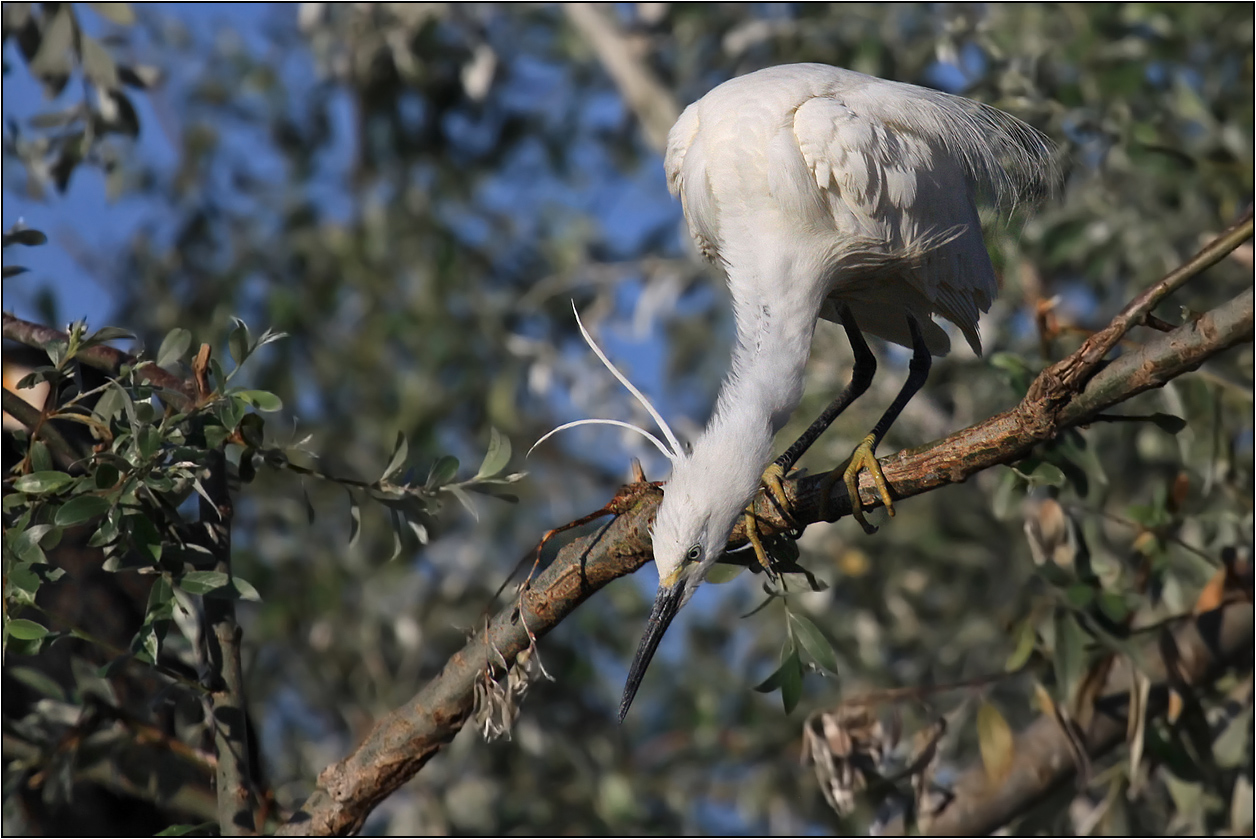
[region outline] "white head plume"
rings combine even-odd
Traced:
[[[637,432],[647,439],[675,465],[683,455],[683,449],[673,431],[650,401],[609,359],[593,339],[583,324],[572,300],[573,312],[582,337],[601,362],[647,411],[658,426],[667,442],[665,442],[649,431],[634,424],[618,420],[598,418],[583,419],[565,423],[553,429],[538,439],[528,451],[529,455],[539,445],[552,436],[564,430],[585,425],[607,425],[623,428]]]

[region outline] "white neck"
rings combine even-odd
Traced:
[[[711,525],[730,530],[738,512],[746,507],[758,489],[763,471],[772,459],[772,440],[797,406],[803,393],[803,375],[822,298],[814,283],[764,282],[761,277],[729,277],[735,302],[738,337],[730,371],[722,387],[713,416],[689,456],[676,463],[665,496],[711,505]],[[723,545],[729,532],[711,532],[712,542]]]

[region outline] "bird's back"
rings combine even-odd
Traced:
[[[670,189],[681,196],[690,230],[702,254],[727,270],[732,284],[741,272],[765,272],[765,258],[802,267],[794,276],[811,276],[826,300],[820,314],[837,321],[838,304],[848,304],[861,328],[902,345],[910,344],[905,314],[921,320],[930,349],[940,354],[950,345],[945,334],[929,317],[936,313],[956,323],[978,350],[977,320],[998,290],[973,201],[981,194],[998,203],[1013,203],[1046,191],[1055,177],[1049,142],[1029,126],[993,108],[938,92],[814,63],[771,67],[724,83],[685,110],[669,136],[666,166]]]

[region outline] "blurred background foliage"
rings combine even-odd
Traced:
[[[606,429],[575,431],[522,459],[531,443],[559,422],[586,416],[646,419],[599,367],[575,332],[572,300],[615,359],[691,437],[705,420],[727,362],[732,326],[724,289],[692,251],[641,118],[605,69],[605,53],[568,10],[533,5],[327,4],[269,7],[231,23],[148,6],[13,4],[5,10],[5,201],[68,202],[77,181],[98,182],[133,222],[123,235],[76,238],[98,220],[71,216],[49,233],[108,294],[112,309],[91,319],[127,327],[153,352],[176,327],[224,352],[232,316],[289,336],[258,350],[242,377],[284,400],[265,428],[271,446],[303,445],[329,473],[368,480],[383,472],[400,432],[418,477],[447,454],[471,477],[496,428],[514,443],[519,504],[479,498],[476,517],[447,505],[429,545],[409,540],[397,560],[386,509],[363,503],[361,536],[350,545],[349,507],[341,487],[262,467],[237,495],[234,564],[263,598],[241,606],[249,697],[265,778],[283,809],[301,800],[322,768],[347,753],[379,715],[405,702],[481,622],[495,590],[545,530],[600,507],[640,455],[652,479],[666,468],[634,439]],[[1248,345],[1122,408],[1123,414],[1173,414],[1186,424],[1106,423],[1072,434],[1024,464],[906,502],[873,538],[848,521],[806,532],[802,563],[831,586],[794,603],[833,643],[839,677],[807,676],[798,711],[751,689],[775,669],[787,623],[776,605],[741,620],[762,598],[753,578],[705,588],[670,634],[625,725],[614,725],[615,705],[648,605],[653,578],[616,583],[543,640],[538,651],[553,680],[533,686],[510,739],[487,744],[467,730],[372,817],[368,831],[394,833],[826,832],[864,829],[878,815],[866,805],[839,823],[799,758],[803,716],[869,689],[952,682],[1002,670],[1028,636],[1028,667],[1021,676],[895,709],[919,725],[946,716],[942,773],[977,759],[977,708],[995,706],[1015,729],[1037,715],[1033,685],[1068,683],[1053,654],[1062,612],[1057,577],[1040,573],[1025,529],[1059,508],[1082,538],[1102,589],[1128,604],[1137,626],[1189,611],[1228,548],[1250,548],[1252,528],[1252,349]],[[935,365],[929,386],[907,409],[883,450],[921,444],[1013,405],[1034,375],[1230,222],[1252,199],[1253,18],[1250,4],[738,5],[648,3],[604,7],[624,51],[680,108],[727,78],[779,62],[816,61],[965,94],[1027,119],[1059,143],[1067,182],[1041,210],[990,222],[988,241],[1004,290],[983,325],[984,359],[962,349]],[[1120,755],[1095,770],[1087,787],[1036,811],[1018,832],[1250,831],[1251,706],[1240,702],[1242,748],[1191,773],[1170,759],[1178,739],[1166,725],[1155,766],[1134,771]],[[822,470],[842,460],[899,388],[906,355],[880,344],[882,376],[803,463]],[[818,327],[805,403],[780,439],[785,445],[847,379],[850,353],[838,328]],[[1250,243],[1160,309],[1171,323],[1219,304],[1253,281]],[[5,281],[50,326],[65,319],[64,279],[35,271]],[[51,96],[36,120],[10,117],[8,87],[15,77],[35,79]],[[58,803],[44,790],[45,809],[8,794],[6,830],[42,831]],[[82,782],[71,790],[75,819],[135,828]],[[142,621],[145,582],[131,579],[127,620],[109,607],[121,647]],[[1072,572],[1076,543],[1043,564]],[[83,643],[70,657],[100,665],[100,652]],[[32,712],[13,699],[6,676],[5,716]],[[188,817],[160,809],[152,824]]]

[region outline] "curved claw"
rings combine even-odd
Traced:
[[[892,517],[895,513],[889,487],[875,454],[876,439],[871,433],[855,448],[843,473],[843,479],[852,503],[852,514],[867,534],[876,533],[877,528],[866,521],[863,514],[863,507],[858,488],[858,480],[860,472],[867,471],[871,474],[878,493],[888,514]]]
[[[789,512],[788,500],[783,485],[786,469],[778,463],[774,462],[765,469],[761,479],[763,491],[781,513],[787,522],[792,523],[793,519]],[[753,499],[745,513],[745,522],[746,536],[752,547],[759,563],[771,579],[776,575],[758,532],[757,520],[754,514],[754,504]]]

